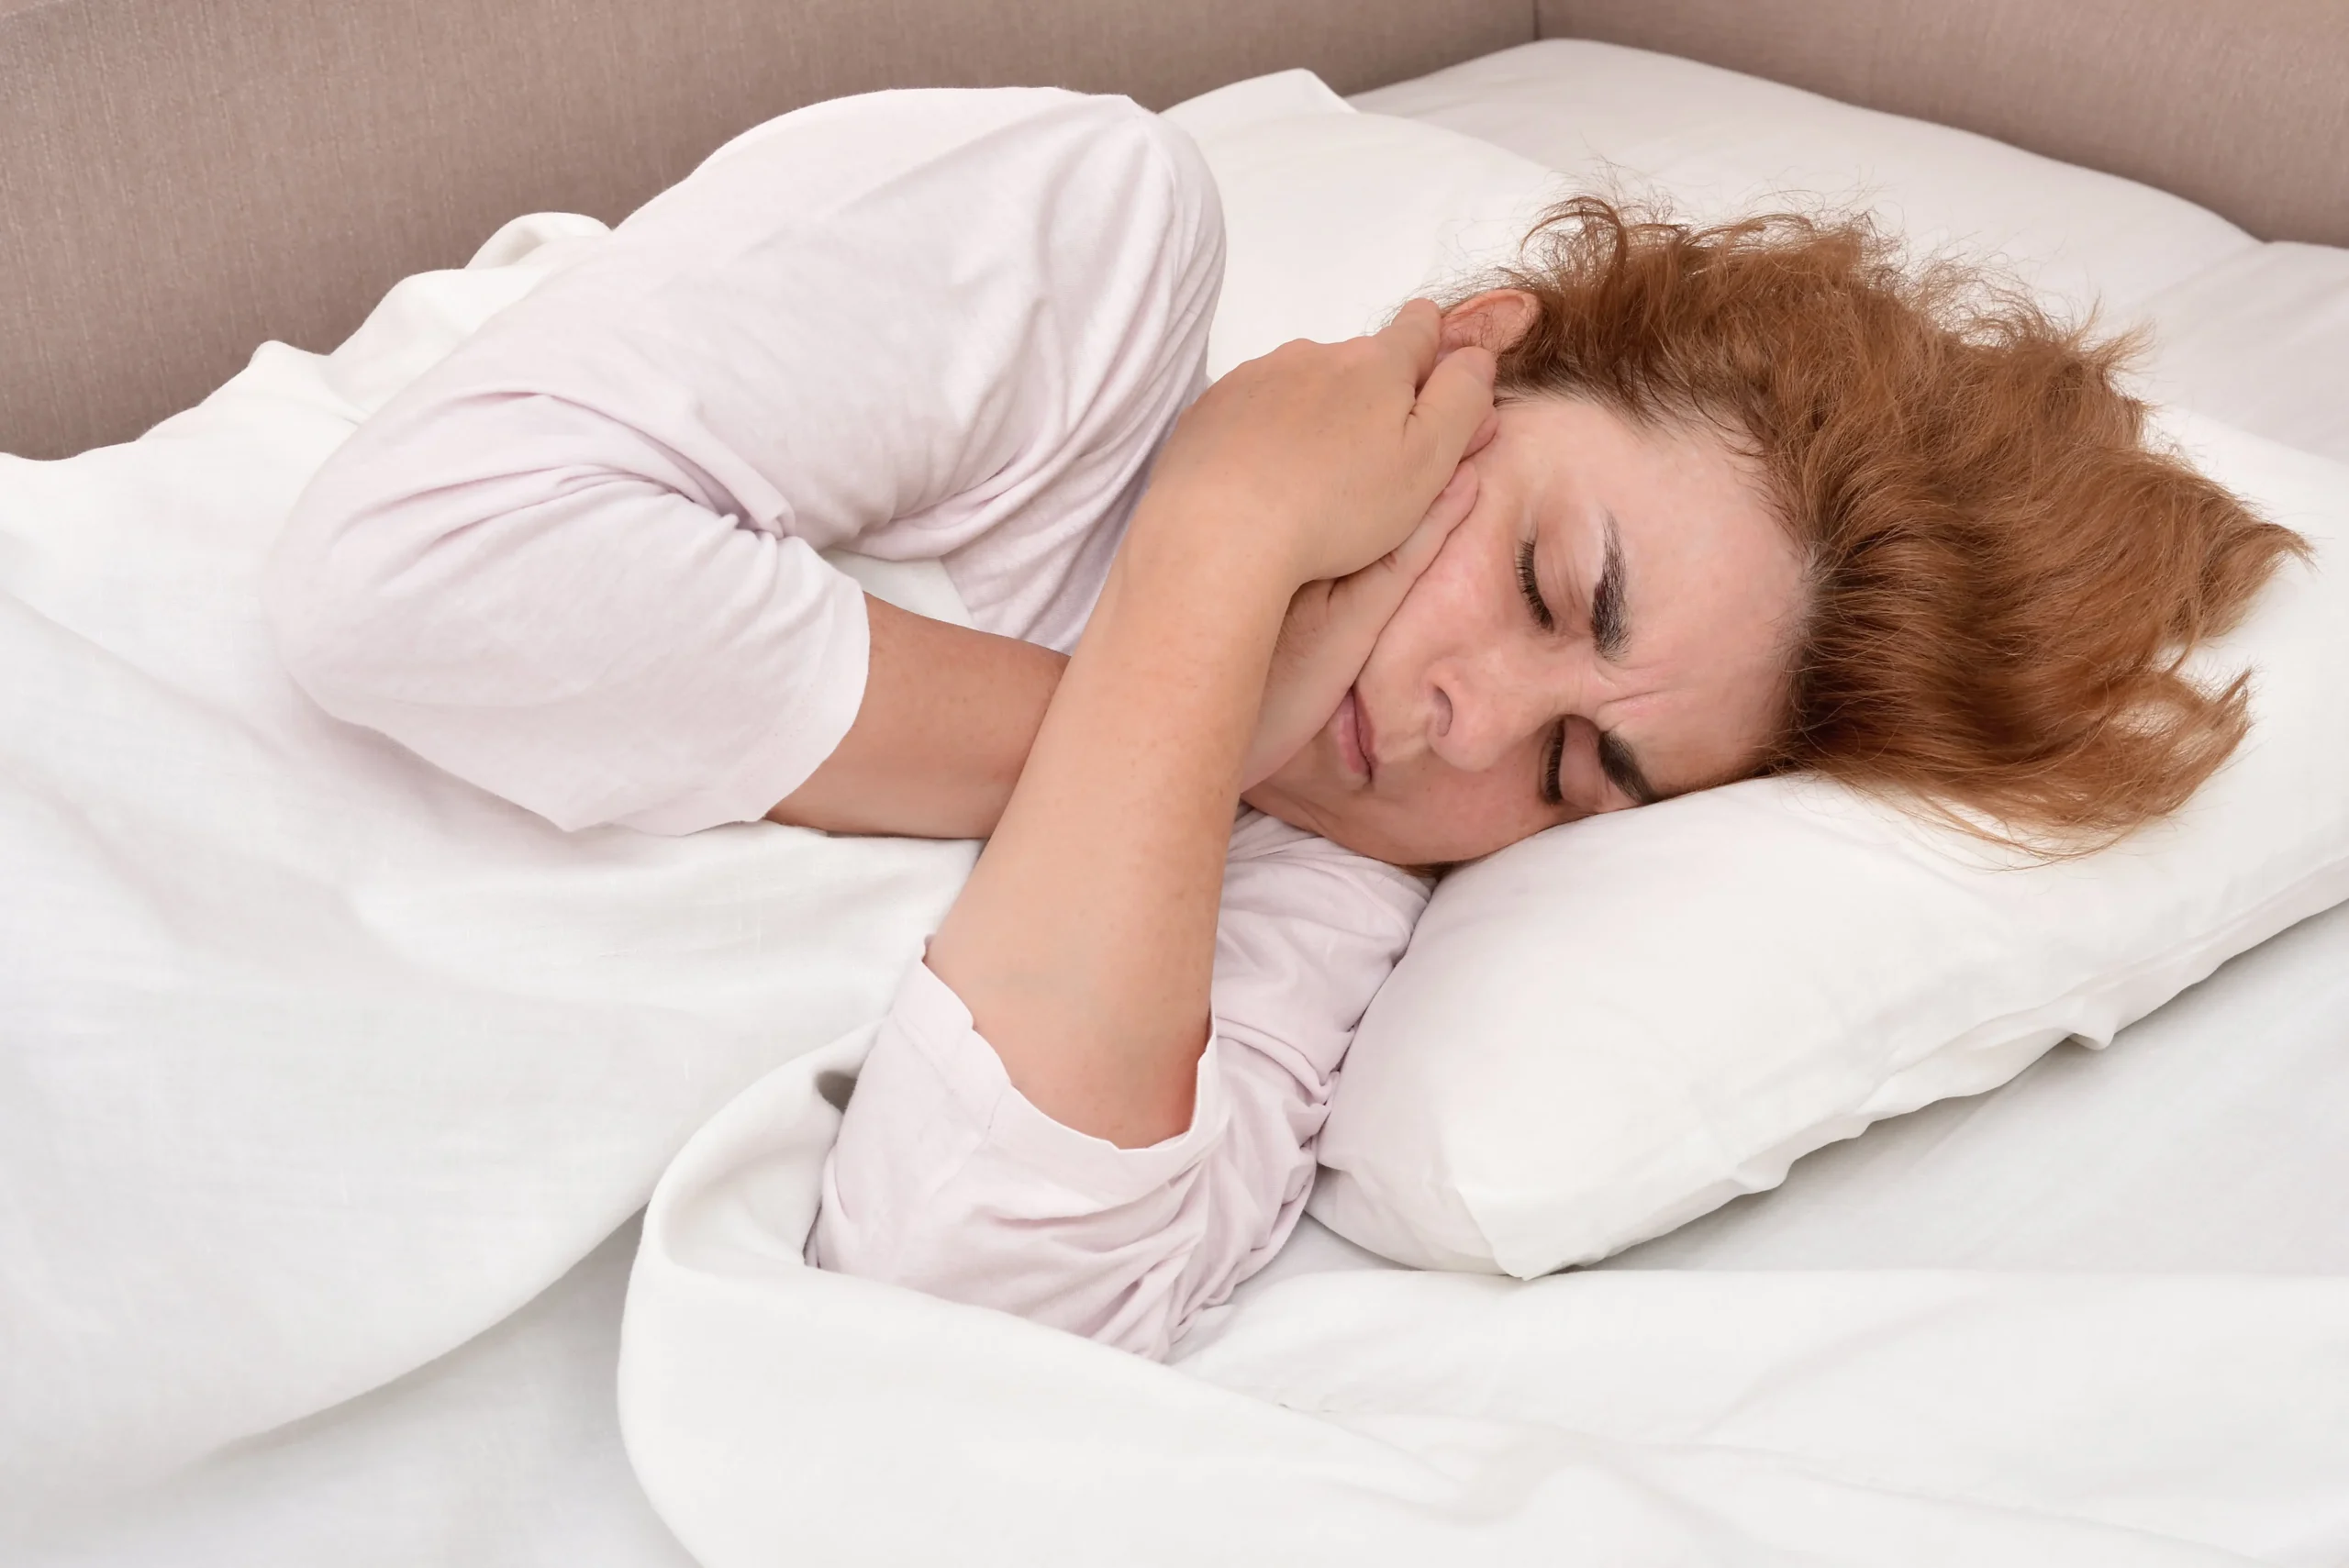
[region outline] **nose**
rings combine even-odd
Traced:
[[[1440,662],[1429,670],[1429,744],[1449,767],[1477,773],[1490,769],[1553,720],[1562,710],[1558,695],[1535,669],[1520,667],[1522,662],[1490,654]]]

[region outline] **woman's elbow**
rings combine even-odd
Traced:
[[[385,651],[417,646],[412,628],[401,627],[401,606],[390,593],[378,558],[351,545],[357,519],[351,508],[316,495],[315,488],[297,503],[270,555],[262,582],[262,611],[284,672],[318,706],[336,717],[363,723],[383,696],[392,667]]]
[[[334,718],[379,731],[462,776],[470,743],[506,709],[518,685],[515,585],[483,543],[496,534],[500,518],[479,508],[461,509],[451,494],[402,489],[386,463],[375,460],[341,470],[332,462],[296,503],[263,569],[261,608],[283,670],[313,704]]]

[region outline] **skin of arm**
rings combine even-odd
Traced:
[[[1246,760],[1283,621],[1300,586],[1362,570],[1438,521],[1430,512],[1490,411],[1491,356],[1472,348],[1438,361],[1438,316],[1417,301],[1377,336],[1338,345],[1293,344],[1219,381],[1183,418],[1161,460],[1087,628],[1058,686],[992,840],[928,951],[929,967],[961,997],[1022,1095],[1062,1124],[1127,1148],[1160,1141],[1188,1127],[1197,1063],[1208,1040],[1212,961],[1225,856]]]
[[[994,833],[1069,660],[1047,648],[925,617],[868,595],[869,651],[866,689],[852,729],[815,774],[766,814],[772,821],[840,833],[982,839]],[[1474,505],[1475,470],[1464,464],[1430,511],[1446,518],[1440,529],[1417,530],[1406,545],[1346,577],[1308,583],[1294,595],[1286,610],[1242,770],[1242,790],[1265,778],[1319,730],[1358,673],[1381,628],[1457,520]],[[1490,438],[1489,422],[1468,450]]]
[[[1068,659],[1049,648],[928,618],[867,595],[869,641],[865,693],[851,729],[815,773],[766,814],[772,821],[844,833],[879,833],[933,838],[983,838],[992,833],[1014,788]]]
[[[1051,649],[921,617],[867,595],[869,652],[865,692],[851,730],[813,775],[766,814],[772,821],[840,833],[982,839],[994,833],[1069,660]],[[1297,590],[1286,607],[1242,769],[1242,790],[1270,774],[1321,727],[1357,673],[1380,629],[1442,541],[1442,530],[1417,530],[1406,545],[1345,577],[1311,581]],[[1445,517],[1442,529],[1465,517],[1475,499],[1475,469],[1463,464],[1430,510]],[[1486,419],[1463,454],[1471,456],[1491,439],[1495,422]]]

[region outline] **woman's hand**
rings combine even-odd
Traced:
[[[928,951],[927,966],[960,996],[1019,1091],[1046,1117],[1127,1148],[1162,1141],[1189,1125],[1197,1062],[1207,1043],[1219,895],[1241,776],[1285,619],[1298,587],[1356,573],[1403,544],[1453,477],[1490,410],[1492,357],[1478,348],[1440,358],[1439,316],[1418,301],[1376,337],[1339,345],[1296,344],[1231,373],[1193,406],[1163,451],[1085,630],[1059,684],[996,830]],[[1349,628],[1397,590],[1392,572],[1330,598]]]
[[[1432,563],[1451,532],[1473,509],[1477,493],[1477,470],[1464,458],[1450,482],[1404,542],[1369,565],[1342,578],[1312,582],[1298,590],[1291,601],[1273,655],[1255,728],[1241,767],[1241,793],[1268,777],[1319,733],[1358,676],[1377,638],[1419,575]],[[1470,456],[1490,439],[1490,419],[1467,449]]]
[[[1280,579],[1284,595],[1311,582],[1345,578],[1395,550],[1419,521],[1490,415],[1494,358],[1481,346],[1442,350],[1442,317],[1433,304],[1414,299],[1379,333],[1337,344],[1296,341],[1237,368],[1210,387],[1182,417],[1154,467],[1143,514],[1179,513],[1185,523],[1184,549],[1213,550],[1241,572],[1262,565]]]

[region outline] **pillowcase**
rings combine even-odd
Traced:
[[[1346,1238],[1407,1263],[1532,1275],[1605,1256],[1781,1178],[1802,1152],[1937,1098],[1992,1088],[2068,1035],[2099,1044],[2234,953],[2349,895],[2349,581],[2327,573],[2349,518],[2349,471],[2182,414],[2169,424],[2210,474],[2321,547],[2317,569],[2288,564],[2237,634],[2196,661],[2214,675],[2254,665],[2254,734],[2183,814],[2081,862],[2037,867],[1819,781],[1755,781],[1553,830],[1453,873],[1440,885],[1406,956],[1363,1020],[1323,1133],[1313,1214]],[[1438,128],[1308,106],[1291,84],[1252,118],[1238,111],[1247,85],[1227,90],[1218,119],[1195,128],[1224,194],[1230,261],[1215,343],[1222,365],[1295,336],[1341,337],[1372,324],[1418,286],[1508,250],[1511,221],[1562,187],[1553,172]],[[2106,181],[1949,130],[1976,157],[2006,152],[2031,240],[2048,255],[2079,254],[2032,180]],[[2190,239],[2201,209],[2116,180],[2112,197],[2176,219]],[[1900,121],[1912,143],[1930,145],[1937,128]]]
[[[1819,781],[1756,780],[1553,830],[1447,877],[1356,1036],[1323,1136],[1313,1213],[1349,1240],[1408,1262],[1533,1275],[1609,1254],[1780,1179],[1799,1154],[1933,1100],[1993,1088],[2067,1036],[2098,1045],[2243,950],[2349,894],[2349,575],[2340,569],[2349,525],[2349,467],[2178,414],[2168,425],[2201,469],[2318,547],[2314,567],[2288,563],[2235,634],[2196,656],[2202,674],[2254,668],[2255,728],[2235,756],[2179,815],[2078,862],[2033,867]]]
[[[2075,307],[2097,301],[2112,325],[2143,320],[2154,328],[2145,389],[2154,401],[2180,403],[2269,439],[2349,462],[2349,249],[2260,242],[2215,215],[2163,190],[2034,155],[1975,134],[1846,105],[1791,87],[1671,56],[1581,39],[1543,39],[1357,96],[1356,106],[1475,136],[1577,180],[1664,191],[1697,214],[1735,214],[1794,190],[1872,204],[1918,242],[1994,254]]]
[[[2258,244],[2249,234],[2207,209],[2154,187],[2043,157],[1974,133],[1839,102],[1798,88],[1664,54],[1589,40],[1555,39],[1530,43],[1360,95],[1357,106],[1483,139],[1564,173],[1581,188],[1667,195],[1677,211],[1702,222],[1810,203],[1872,208],[1919,249],[1991,258],[2075,313],[2099,304],[2108,322],[2131,320],[2153,295]]]
[[[1400,119],[1357,114],[1308,72],[1298,70],[1233,84],[1167,110],[1164,117],[1193,135],[1216,177],[1223,204],[1227,256],[1224,282],[1209,336],[1208,372],[1212,379],[1296,338],[1334,342],[1378,328],[1405,300],[1512,255],[1542,209],[1568,193],[1559,174],[1472,137]]]
[[[2235,255],[2152,298],[2143,312],[2154,336],[2149,390],[2160,400],[2176,402],[2254,433],[2341,462],[2349,462],[2349,248],[2273,241]]]

